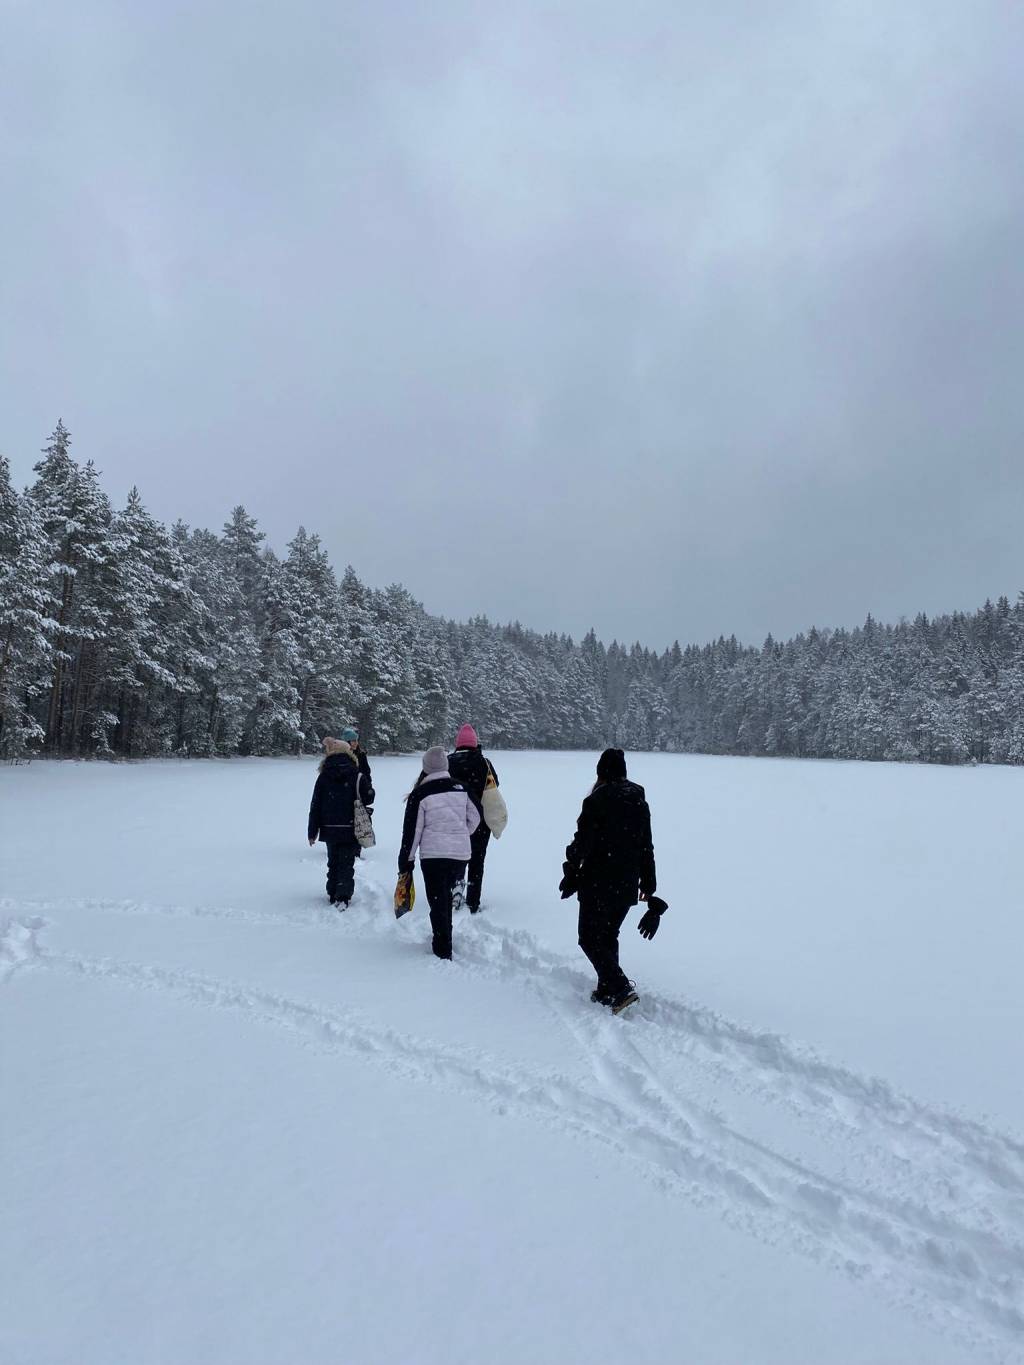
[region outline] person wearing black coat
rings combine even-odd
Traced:
[[[574,839],[567,848],[560,888],[563,899],[577,893],[579,901],[578,943],[597,973],[598,981],[592,999],[617,1011],[638,999],[619,964],[619,930],[631,907],[654,896],[657,885],[650,812],[643,788],[627,779],[625,756],[621,749],[606,749],[597,764],[597,782],[583,803]],[[641,924],[642,934],[649,917],[659,916],[661,910],[649,910]],[[644,936],[653,937],[653,929]]]
[[[348,744],[357,762],[360,774],[365,779],[364,788],[367,794],[361,798],[368,812],[372,814],[372,809],[375,799],[375,794],[372,784],[372,777],[368,757],[358,738],[358,733],[353,727],[349,726],[343,729],[341,733],[341,739]]]
[[[318,840],[327,846],[328,861],[326,891],[331,904],[346,909],[354,893],[354,862],[360,850],[355,833],[354,815],[356,796],[366,804],[368,798],[372,801],[372,788],[360,772],[356,757],[347,742],[328,737],[323,742],[326,753],[315,784],[309,812],[307,836],[311,848]]]
[[[360,775],[364,779],[363,790],[366,794],[361,796],[368,815],[372,817],[375,794],[372,784],[371,770],[367,754],[359,742],[358,733],[354,727],[346,726],[341,732],[341,739],[348,744],[357,762]],[[362,858],[362,849],[357,847],[356,858]]]
[[[482,797],[489,776],[494,777],[494,785],[498,785],[497,773],[490,761],[484,755],[473,727],[465,723],[457,733],[455,750],[447,756],[450,777],[465,786],[482,815]],[[480,823],[471,837],[471,857],[467,868],[465,899],[471,913],[477,913],[480,907],[484,866],[491,834],[485,821],[482,817]]]

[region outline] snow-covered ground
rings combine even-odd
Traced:
[[[635,755],[630,772],[649,789],[662,893],[672,906],[652,944],[625,925],[623,961],[643,1000],[620,1020],[589,1004],[590,974],[575,945],[574,904],[557,898],[561,858],[593,771],[593,755],[495,754],[512,820],[489,856],[483,915],[457,917],[454,964],[429,956],[425,898],[398,924],[390,908],[403,796],[418,769],[413,759],[376,762],[378,845],[358,867],[357,902],[341,917],[323,898],[324,851],[305,846],[305,815],[316,766],[311,760],[55,765],[0,770],[0,1283],[0,1360],[11,1365],[211,1365],[362,1362],[872,1362],[1024,1361],[1024,989],[1024,898],[1020,844],[1024,772]]]

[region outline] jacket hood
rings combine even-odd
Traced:
[[[622,779],[600,780],[595,783],[590,792],[591,797],[605,796],[604,799],[631,802],[647,799],[644,787],[627,778]]]
[[[330,742],[330,747],[327,755],[320,763],[318,770],[322,772],[331,768],[338,769],[349,763],[358,766],[357,758],[348,744],[343,741],[335,740]]]

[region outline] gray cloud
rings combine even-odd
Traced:
[[[300,521],[320,531],[338,566],[349,560],[371,581],[403,580],[432,609],[661,643],[733,632],[753,640],[806,626],[962,606],[1024,586],[1022,179],[1021,10],[1009,4],[912,0],[901,7],[798,3],[783,11],[737,0],[714,7],[525,4],[502,16],[471,5],[352,7],[302,0],[285,7],[36,3],[8,4],[0,63],[0,247],[0,443],[23,479],[58,414],[71,426],[79,457],[96,457],[116,498],[136,481],[157,514],[215,526],[243,500],[281,549]]]

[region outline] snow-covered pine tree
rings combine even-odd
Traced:
[[[11,485],[9,462],[0,455],[0,756],[14,760],[29,753],[45,739],[45,731],[33,712],[33,705],[52,677],[55,622],[50,612],[53,596],[49,588],[51,576],[48,542],[37,506],[27,495],[19,495]]]
[[[243,751],[257,755],[300,751],[305,738],[300,723],[302,700],[296,682],[302,669],[302,660],[297,640],[296,603],[293,596],[294,577],[287,574],[283,564],[269,551],[263,557],[263,573],[260,586],[261,622],[259,642],[260,664],[253,708]]]
[[[745,648],[732,636],[657,653],[641,645],[604,647],[591,630],[578,646],[566,635],[475,619],[460,624],[430,616],[399,586],[374,591],[349,568],[338,585],[317,536],[301,529],[280,562],[243,506],[236,506],[219,536],[177,525],[170,534],[148,513],[137,491],[114,518],[92,462],[80,467],[70,456],[70,434],[60,421],[35,468],[36,482],[24,496],[12,489],[7,464],[0,464],[0,751],[64,754],[271,753],[311,750],[325,731],[355,720],[370,747],[415,747],[449,739],[457,722],[470,718],[490,746],[600,746],[614,735],[631,747],[949,762],[1024,762],[1024,598],[988,600],[976,611],[883,625],[870,613],[858,630],[813,628],[782,643],[769,637],[760,648]]]
[[[296,751],[315,751],[324,735],[330,731],[342,671],[339,657],[340,631],[336,579],[318,537],[301,526],[288,547],[288,554],[282,567],[282,585],[288,600],[289,626],[289,651],[293,673],[293,686],[298,698],[298,713],[296,721]]]
[[[82,645],[95,637],[102,625],[93,598],[98,595],[98,584],[112,558],[110,505],[92,460],[80,468],[69,455],[70,435],[60,421],[35,468],[37,478],[31,490],[49,546],[51,563],[55,566],[48,611],[56,623],[54,638],[54,663],[45,718],[45,749],[54,755],[77,751],[82,702],[77,690],[81,679]]]

